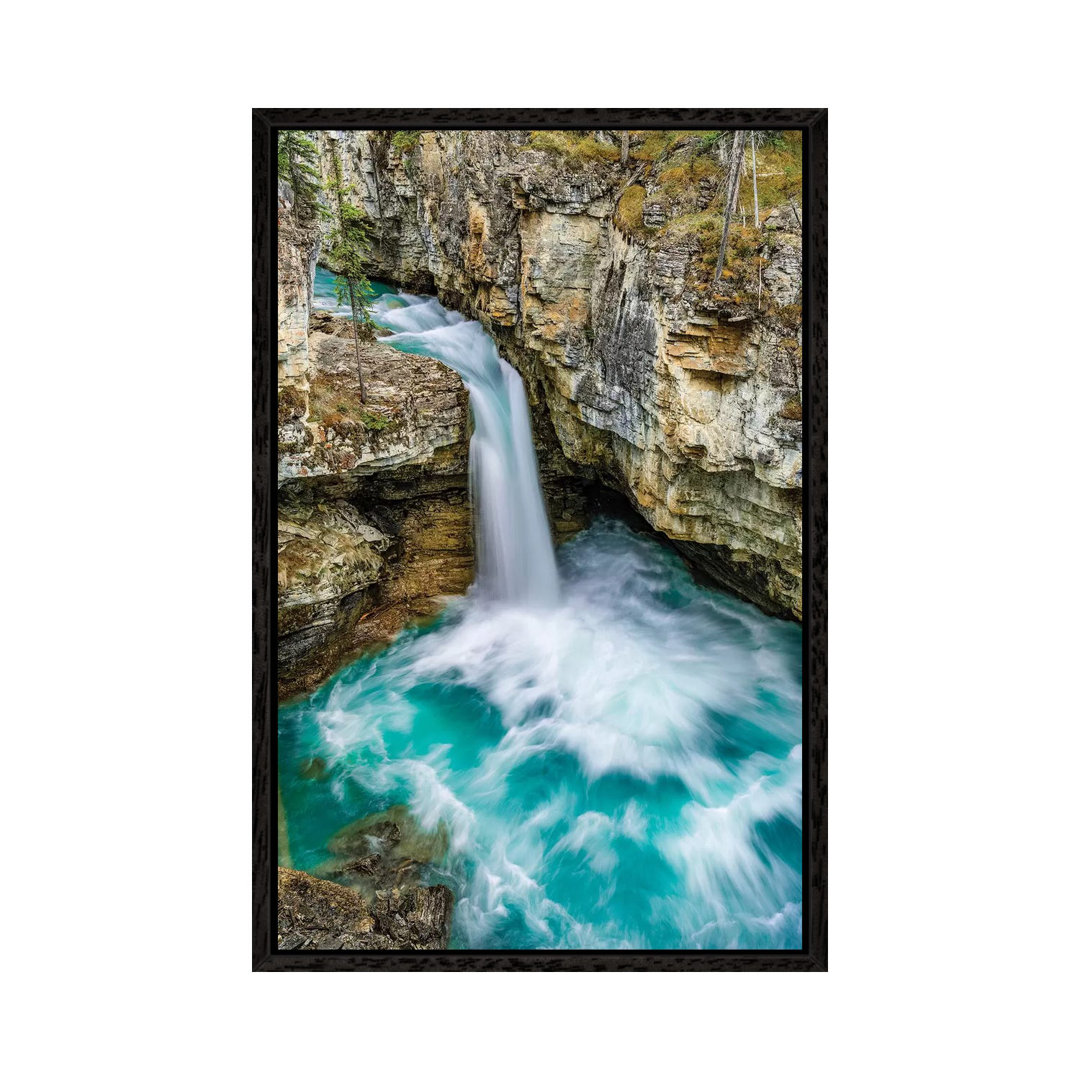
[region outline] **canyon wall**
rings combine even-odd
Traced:
[[[797,198],[771,190],[759,223],[736,223],[723,272],[714,286],[718,229],[717,200],[726,187],[724,144],[718,133],[635,133],[626,163],[620,163],[617,133],[471,132],[320,132],[317,137],[324,176],[329,181],[335,162],[372,221],[372,276],[438,296],[443,303],[479,319],[526,381],[534,411],[534,430],[550,500],[556,474],[579,483],[594,479],[625,494],[640,514],[709,577],[772,613],[801,618],[801,222]]]
[[[435,613],[441,596],[464,593],[473,575],[471,516],[468,501],[468,400],[459,375],[432,358],[401,353],[367,336],[360,350],[368,401],[361,405],[350,322],[310,309],[312,280],[320,239],[317,227],[300,228],[293,219],[289,191],[283,186],[279,195],[278,484],[278,698],[313,688],[355,651],[390,638],[409,621]]]

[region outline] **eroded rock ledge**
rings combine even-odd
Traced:
[[[278,570],[279,693],[283,696],[313,687],[339,665],[347,654],[388,638],[413,619],[435,613],[440,596],[463,593],[473,575],[471,519],[467,496],[467,397],[458,375],[431,358],[404,354],[372,341],[364,346],[362,361],[369,402],[360,407],[352,344],[335,335],[335,320],[315,320],[309,343],[308,391],[280,394],[279,436],[292,440],[279,447]]]
[[[311,310],[311,288],[320,242],[319,229],[298,227],[292,215],[289,189],[282,185],[279,196],[278,511],[278,700],[312,689],[355,652],[390,639],[409,622],[437,613],[445,596],[463,594],[473,578],[473,540],[468,488],[468,397],[459,375],[435,359],[394,350],[367,333],[360,359],[368,400],[361,405],[351,327],[348,320]],[[542,477],[557,539],[571,535],[587,521],[586,478],[562,454],[549,420],[536,432]]]
[[[674,187],[695,205],[675,207],[647,162],[573,161],[538,148],[524,132],[425,132],[402,145],[387,132],[320,132],[319,141],[327,174],[331,155],[338,155],[347,182],[355,185],[374,224],[376,275],[425,292],[481,320],[529,386],[542,469],[559,457],[564,471],[620,490],[651,525],[668,536],[710,577],[773,613],[801,618],[801,224],[796,204],[777,207],[765,218],[755,253],[755,282],[726,282],[717,296],[706,284],[712,274],[690,210],[707,205],[719,182],[714,169],[695,180],[693,161]]]
[[[278,867],[277,947],[284,950],[378,950],[401,949],[430,950],[445,949],[448,945],[454,896],[445,885],[405,889],[393,888],[379,892],[372,902],[357,891],[292,869]]]
[[[352,653],[391,637],[409,621],[438,611],[439,597],[464,592],[473,574],[471,518],[467,498],[468,444],[468,396],[458,375],[435,359],[398,352],[367,335],[360,354],[368,401],[362,405],[349,321],[311,310],[312,283],[320,241],[318,229],[295,224],[287,185],[279,189],[278,514],[278,699],[313,688]]]

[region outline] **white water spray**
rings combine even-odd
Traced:
[[[375,320],[395,332],[382,340],[404,351],[437,357],[460,374],[469,392],[474,430],[470,443],[470,488],[473,502],[477,557],[476,590],[482,599],[532,607],[551,606],[558,602],[559,588],[553,547],[539,481],[526,396],[520,376],[498,353],[479,323],[447,310],[433,298],[402,293],[375,301],[373,313]]]
[[[309,700],[283,708],[283,785],[294,865],[315,872],[329,857],[324,840],[349,820],[404,802],[425,832],[445,827],[450,850],[430,872],[454,890],[453,948],[799,948],[802,943],[802,862],[801,636],[796,625],[771,619],[737,599],[697,587],[674,552],[616,522],[600,520],[561,548],[562,597],[536,473],[524,387],[480,327],[426,297],[387,295],[375,302],[375,320],[396,332],[386,340],[401,350],[437,356],[460,373],[469,389],[475,427],[470,452],[478,547],[479,581],[468,597],[451,600],[436,626],[408,629],[387,649],[344,668]],[[333,781],[308,779],[304,765],[315,757],[327,762]]]

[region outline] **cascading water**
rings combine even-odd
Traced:
[[[559,591],[554,552],[540,487],[525,390],[519,374],[499,356],[493,342],[478,323],[446,310],[435,299],[402,294],[396,298],[379,297],[373,308],[377,323],[396,332],[381,340],[399,349],[437,357],[460,374],[468,390],[474,430],[470,442],[470,488],[474,509],[477,554],[476,590],[484,599],[511,603],[550,606],[558,601]]]
[[[404,802],[425,830],[446,829],[449,851],[431,874],[450,885],[456,896],[452,948],[799,948],[802,942],[801,630],[724,594],[698,587],[673,551],[616,521],[600,520],[560,548],[561,596],[536,481],[527,417],[513,413],[520,387],[480,328],[428,299],[382,294],[375,312],[396,347],[436,355],[463,373],[475,414],[473,461],[481,514],[515,515],[521,529],[480,536],[486,566],[469,596],[453,600],[435,624],[405,631],[385,651],[347,665],[310,697],[280,710],[280,774],[293,863],[312,872],[328,861],[327,838],[351,820]],[[327,775],[315,779],[305,764],[316,756],[327,763]],[[519,535],[532,554],[526,558],[507,550]],[[502,469],[481,466],[494,451],[502,455]]]

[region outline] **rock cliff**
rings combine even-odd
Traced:
[[[718,200],[726,185],[724,134],[635,132],[623,165],[615,136],[602,133],[452,132],[321,132],[318,139],[324,172],[335,155],[372,221],[374,276],[439,296],[443,302],[479,319],[527,382],[543,472],[595,480],[624,493],[650,525],[668,536],[710,577],[774,613],[801,618],[801,234],[796,147],[775,138],[757,153],[762,200],[761,224],[735,223],[717,286],[713,286],[719,241]],[[285,318],[286,366],[299,363],[304,343],[289,344],[295,323]]]
[[[363,343],[361,359],[368,399],[362,406],[349,322],[310,310],[311,283],[319,244],[318,230],[295,227],[287,187],[280,193],[279,236],[278,539],[278,642],[279,698],[314,687],[354,651],[392,636],[412,619],[435,613],[440,596],[463,593],[473,576],[472,535],[468,499],[468,401],[460,376],[432,358],[401,353],[370,338]]]

